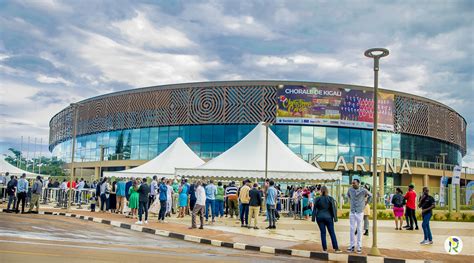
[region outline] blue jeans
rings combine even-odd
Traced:
[[[267,211],[268,217],[269,226],[274,226],[276,225],[275,210],[274,205],[272,205],[266,204]]]
[[[241,204],[242,210],[241,214],[240,219],[242,225],[248,225],[249,209],[249,204]]]
[[[423,222],[422,223],[422,227],[424,234],[424,240],[427,240],[432,241],[432,236],[429,224],[430,220],[432,216],[432,212],[425,213],[427,214],[422,215]]]
[[[210,199],[206,199],[205,208],[205,214],[206,220],[208,220],[209,212],[209,206],[211,210],[212,220],[214,220],[216,213],[215,204],[215,200]]]
[[[337,240],[335,233],[334,227],[334,223],[332,218],[316,218],[317,223],[319,227],[321,235],[321,241],[323,249],[323,250],[327,250],[326,233],[326,227],[331,237],[331,238],[333,249],[338,249],[338,245]]]
[[[109,200],[106,196],[106,194],[101,194],[100,197],[101,205],[100,209],[101,211],[108,211],[109,209]],[[105,206],[105,210],[104,210],[104,206]]]
[[[216,216],[221,216],[221,218],[224,214],[224,201],[222,200],[215,200]]]

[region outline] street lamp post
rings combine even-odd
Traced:
[[[273,124],[266,122],[262,124],[266,127],[266,133],[265,150],[265,181],[268,177],[268,141],[269,127]]]
[[[378,80],[379,62],[380,58],[384,57],[389,55],[389,51],[384,48],[373,48],[365,51],[364,56],[374,59],[374,64],[373,68],[374,72],[374,96],[373,119],[373,159],[372,163],[373,171],[373,198],[373,203],[372,201],[373,209],[373,242],[372,247],[369,254],[375,256],[381,255],[379,250],[377,246],[377,140],[378,118]]]
[[[75,103],[71,103],[72,110],[74,115],[73,116],[73,124],[72,137],[71,158],[71,175],[70,184],[69,195],[69,199],[67,203],[67,211],[70,211],[71,207],[71,203],[74,197],[73,192],[73,182],[75,179],[75,162],[74,157],[75,153],[76,137],[77,130],[78,114],[79,104]]]

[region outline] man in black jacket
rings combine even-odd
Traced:
[[[147,184],[147,178],[143,178],[142,184],[140,186],[137,191],[139,194],[139,208],[138,213],[139,219],[140,220],[135,223],[141,225],[142,223],[142,214],[145,213],[145,224],[148,224],[148,203],[150,191],[150,187]]]
[[[250,211],[249,215],[250,221],[254,218],[254,229],[258,229],[257,224],[257,220],[262,201],[262,194],[260,190],[258,190],[258,184],[254,183],[252,188],[249,192],[250,199],[249,203]],[[249,229],[250,227],[250,223],[248,227]]]

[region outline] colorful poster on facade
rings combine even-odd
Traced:
[[[460,185],[461,175],[461,171],[462,167],[458,165],[456,165],[455,167],[454,165],[453,171],[452,184],[455,185]]]
[[[340,126],[373,129],[373,92],[346,88],[322,87],[295,86],[289,85],[281,85],[278,90],[278,102],[276,123],[285,124],[293,124],[312,125],[317,124],[333,126]],[[379,92],[378,101],[378,125],[379,129],[393,131],[394,127],[393,115],[394,109],[394,95],[385,93]]]

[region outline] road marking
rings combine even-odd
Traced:
[[[48,256],[63,257],[63,255],[49,254],[44,253],[26,252],[17,251],[5,250],[0,250],[0,254],[8,253],[9,254],[14,254],[27,255],[44,256]]]

